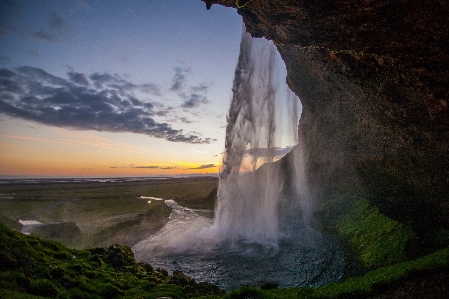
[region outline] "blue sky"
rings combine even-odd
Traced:
[[[144,175],[196,172],[217,172],[223,150],[226,119],[242,28],[241,18],[234,9],[215,5],[208,11],[201,0],[144,0],[138,1],[1,1],[0,6],[0,133],[0,175],[89,176]]]

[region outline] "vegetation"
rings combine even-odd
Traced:
[[[160,229],[167,221],[171,210],[161,201],[152,200],[149,205],[148,200],[139,196],[146,196],[178,200],[184,206],[196,208],[198,201],[203,205],[213,209],[213,201],[207,205],[204,200],[218,184],[218,179],[211,177],[191,178],[156,180],[152,179],[130,182],[108,182],[56,183],[50,180],[44,184],[1,184],[0,189],[1,196],[0,215],[0,221],[12,228],[17,229],[21,227],[17,220],[36,220],[46,224],[35,229],[33,234],[62,242],[71,247],[79,249],[96,246],[106,246],[116,243],[131,246]]]
[[[336,235],[350,251],[360,265],[367,269],[373,269],[402,262],[426,255],[449,245],[449,231],[436,226],[425,231],[428,237],[423,237],[423,233],[419,228],[424,226],[431,227],[428,223],[431,219],[423,218],[423,222],[419,227],[416,222],[412,221],[393,219],[384,213],[385,207],[380,208],[376,203],[380,200],[373,195],[368,199],[347,193],[322,205],[317,214],[326,231]],[[411,209],[410,205],[405,204],[402,209]],[[399,206],[395,206],[396,211],[401,208]],[[427,249],[419,250],[427,245]],[[423,239],[428,241],[423,243]],[[418,247],[416,242],[420,242]]]
[[[419,275],[428,276],[432,273],[444,273],[446,279],[449,274],[449,248],[446,248],[424,257],[418,259],[380,268],[366,273],[365,275],[358,277],[353,277],[339,283],[332,283],[319,288],[310,288],[306,287],[298,288],[285,289],[263,290],[251,287],[243,287],[229,293],[224,298],[234,299],[241,298],[321,298],[365,298],[379,294],[394,287],[398,283],[408,278]],[[443,285],[447,282],[443,281],[440,283]],[[436,299],[441,297],[432,297]]]
[[[171,277],[165,270],[159,269],[154,270],[149,264],[137,263],[130,248],[126,246],[112,245],[107,248],[97,248],[86,250],[80,250],[70,249],[57,242],[45,240],[32,236],[27,236],[11,230],[1,224],[0,229],[0,297],[17,298],[34,298],[38,296],[49,298],[114,298],[118,297],[139,298],[157,298],[163,296],[168,296],[174,298],[186,298],[209,294],[219,294],[223,293],[217,287],[207,283],[199,283],[179,272],[175,272]]]
[[[25,236],[0,224],[0,298],[157,298],[161,297],[180,298],[200,297],[213,298],[367,298],[393,290],[404,282],[418,277],[421,282],[436,275],[443,278],[432,284],[441,291],[449,276],[449,247],[410,261],[405,249],[416,234],[410,224],[391,219],[381,212],[377,206],[367,199],[346,195],[323,205],[318,215],[325,229],[338,235],[351,250],[357,260],[366,270],[364,274],[318,288],[304,287],[278,290],[276,283],[265,283],[259,288],[244,286],[227,294],[210,284],[197,282],[180,272],[169,275],[164,269],[153,269],[152,265],[136,262],[129,247],[115,244],[89,249],[71,249],[60,243],[35,236]],[[81,221],[108,219],[101,230],[96,227],[90,231],[105,234],[109,241],[114,240],[114,235],[139,233],[139,225],[167,218],[164,202],[156,201],[148,205],[148,199],[140,199],[140,195],[169,198],[163,192],[192,208],[212,207],[216,197],[216,179],[202,181],[158,182],[149,187],[147,183],[74,185],[29,186],[25,188],[17,186],[1,186],[2,200],[1,220],[17,230],[16,221],[28,215],[40,221],[54,221],[60,216],[65,222],[40,227],[34,232],[58,239],[57,231],[70,235],[83,234]],[[440,230],[440,240],[448,240],[449,232]],[[89,189],[94,197],[89,199]],[[101,240],[97,234],[97,242]]]
[[[0,224],[0,297],[13,298],[72,298],[154,298],[166,296],[173,298],[186,298],[206,295],[210,298],[220,298],[224,295],[218,288],[207,283],[199,283],[177,271],[171,276],[163,269],[153,269],[150,264],[136,263],[129,247],[117,245],[113,245],[107,248],[97,248],[86,250],[70,249],[59,243],[21,234]],[[350,278],[340,283],[333,283],[320,288],[262,289],[251,287],[242,287],[225,295],[224,298],[345,298],[350,295],[362,297],[382,292],[408,277],[421,274],[426,275],[433,272],[442,272],[449,273],[449,248],[445,248],[427,256],[418,259],[384,267],[368,272],[364,276]]]
[[[393,220],[380,213],[376,206],[371,205],[368,200],[362,198],[350,201],[345,197],[340,197],[342,198],[326,203],[320,212],[322,220],[340,236],[350,248],[362,265],[367,268],[372,269],[405,261],[407,258],[405,251],[406,246],[409,240],[414,237],[414,233],[410,225]],[[339,215],[330,213],[335,213],[336,210]]]

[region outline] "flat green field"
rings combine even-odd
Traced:
[[[0,185],[0,221],[12,228],[20,230],[21,226],[18,220],[34,220],[44,223],[33,230],[32,234],[60,241],[73,248],[84,248],[110,245],[117,243],[131,246],[159,230],[167,221],[171,210],[162,201],[152,200],[150,204],[148,199],[140,196],[168,199],[174,199],[180,204],[188,207],[213,210],[215,199],[214,191],[218,184],[218,178],[210,177],[199,177],[195,178],[183,178],[151,179],[135,181],[95,182],[70,182],[58,183],[51,180],[36,184],[26,183],[7,183]],[[212,217],[214,213],[205,213],[206,216]]]

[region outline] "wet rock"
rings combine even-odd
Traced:
[[[395,219],[411,219],[415,232],[421,236],[417,243],[410,246],[412,253],[420,250],[427,241],[425,237],[449,226],[449,182],[448,177],[449,159],[449,42],[447,31],[449,24],[449,3],[440,0],[420,1],[348,1],[264,0],[250,1],[215,0],[207,2],[235,7],[244,20],[247,30],[255,37],[265,37],[274,41],[287,67],[287,83],[301,100],[303,108],[299,129],[308,153],[308,175],[312,194],[324,201],[349,193],[368,198],[383,211]],[[431,218],[432,227],[424,227],[428,219],[421,219],[422,211]],[[409,211],[409,207],[420,207],[419,211]],[[386,203],[400,208],[388,209]],[[382,198],[373,202],[372,198]]]

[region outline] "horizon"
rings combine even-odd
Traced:
[[[121,179],[119,178],[129,179],[136,178],[136,179],[169,178],[183,178],[204,177],[208,177],[219,178],[219,172],[215,173],[191,173],[168,175],[153,175],[131,176],[125,176],[127,175],[121,176],[19,176],[21,175],[16,176],[0,175],[0,181],[5,180],[26,180],[30,179],[45,180],[70,179],[104,179]]]
[[[0,177],[119,177],[197,175],[218,175],[222,162],[225,145],[226,119],[232,96],[232,88],[240,47],[243,21],[236,9],[215,5],[208,11],[200,0],[151,2],[128,1],[104,2],[43,1],[36,3],[19,0],[14,2],[0,3],[1,20],[0,49]],[[274,148],[276,160],[286,154],[294,145],[286,141]],[[264,157],[263,149],[253,152],[247,148],[246,156]]]
[[[0,3],[1,20],[0,55],[0,177],[125,177],[218,174],[223,152],[227,110],[232,93],[232,81],[239,51],[242,21],[236,9],[215,6],[209,11],[200,0],[151,2],[129,1],[104,2],[100,1],[45,1],[37,2],[19,1]]]

